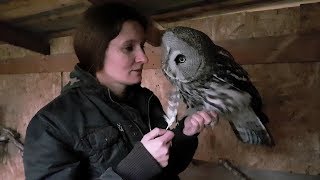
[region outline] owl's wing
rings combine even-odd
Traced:
[[[237,63],[235,61],[233,57],[228,51],[221,47],[217,46],[218,50],[218,52],[215,57],[216,64],[214,68],[214,78],[230,85],[234,88],[241,91],[246,92],[251,95],[251,106],[253,109],[257,114],[262,121],[263,122],[267,122],[267,117],[261,112],[262,104],[261,96],[255,87],[250,80],[249,77],[248,73]]]
[[[248,73],[237,63],[235,61],[233,57],[228,51],[223,48],[218,46],[218,52],[214,58],[216,63],[215,62],[214,72],[215,72],[214,76],[218,79],[231,85],[235,88],[248,93],[252,96],[260,96],[256,89],[250,81]]]
[[[272,138],[263,124],[257,117],[256,115],[250,107],[244,109],[240,112],[230,114],[227,118],[230,119],[229,122],[234,132],[241,141],[245,143],[254,144],[262,144],[271,146],[274,145],[273,139]]]

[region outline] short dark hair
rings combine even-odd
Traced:
[[[118,3],[106,3],[98,5],[94,5],[88,8],[85,12],[83,16],[82,20],[80,24],[77,28],[74,37],[74,49],[79,61],[79,66],[84,70],[90,73],[95,76],[95,73],[103,68],[105,55],[105,52],[111,40],[115,38],[120,32],[124,22],[130,20],[137,21],[144,29],[146,31],[148,24],[148,19],[132,7],[124,4]]]

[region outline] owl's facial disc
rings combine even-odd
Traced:
[[[203,66],[203,58],[194,47],[181,39],[172,32],[168,31],[163,35],[162,40],[162,48],[163,52],[162,53],[163,57],[162,62],[162,68],[165,74],[172,80],[179,81],[185,83],[190,82],[194,80],[198,77],[199,73],[199,68]]]
[[[200,68],[202,60],[201,62],[199,58],[195,56],[191,53],[186,51],[180,51],[176,50],[171,54],[171,58],[169,60],[169,64],[171,75],[172,76],[178,81],[185,83],[191,82],[192,81],[198,77],[198,69]]]

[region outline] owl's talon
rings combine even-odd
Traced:
[[[210,123],[210,124],[206,126],[211,126],[212,128],[216,126],[215,125],[219,122],[219,115],[217,115]]]

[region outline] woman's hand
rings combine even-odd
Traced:
[[[198,111],[192,115],[187,117],[184,122],[184,126],[183,133],[188,136],[191,136],[201,132],[204,128],[205,125],[209,125],[213,120],[217,120],[218,116],[218,114],[212,111],[208,112],[204,111]]]
[[[160,165],[161,167],[165,167],[168,165],[169,155],[169,150],[174,134],[173,132],[168,130],[156,128],[153,129],[153,130],[146,134],[144,136],[141,141],[141,142],[148,151],[156,160]]]

